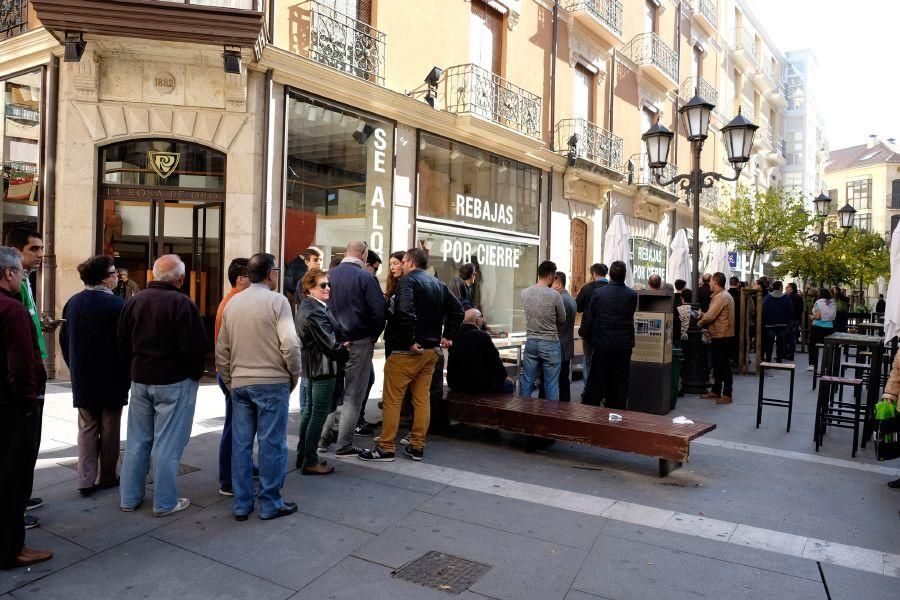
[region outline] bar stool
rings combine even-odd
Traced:
[[[819,379],[820,383],[814,432],[815,443],[817,453],[822,443],[827,427],[849,428],[853,430],[853,440],[852,457],[855,457],[859,442],[859,427],[866,414],[862,404],[862,379],[842,377],[830,375],[822,375]],[[840,386],[842,395],[842,387],[847,386],[852,387],[854,400],[852,404],[841,401],[833,402],[834,386]]]
[[[758,400],[757,411],[756,428],[759,428],[761,422],[763,405],[786,407],[788,408],[786,432],[790,431],[794,392],[794,386],[796,365],[784,363],[760,362],[759,369]],[[789,395],[788,400],[772,398],[765,398],[764,391],[765,371],[768,369],[785,371],[789,371],[790,375],[790,382]]]
[[[817,384],[817,380],[819,376],[819,365],[824,362],[824,343],[816,343],[815,345],[818,349],[819,364],[813,366],[813,377],[812,390],[816,390]]]

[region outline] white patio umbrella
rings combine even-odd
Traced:
[[[681,279],[689,283],[691,279],[691,270],[690,251],[686,233],[684,229],[678,229],[671,243],[670,242],[666,272],[666,281],[673,284],[676,280]]]
[[[626,264],[627,267],[625,284],[631,288],[634,284],[631,255],[632,250],[631,243],[631,236],[630,231],[621,213],[616,213],[611,220],[610,224],[605,236],[603,256],[607,265],[611,265],[615,260],[620,260]]]
[[[725,276],[727,282],[732,275],[732,271],[728,261],[728,250],[726,245],[723,241],[718,243],[713,242],[712,247],[705,266],[703,272],[709,273],[722,272]]]
[[[885,341],[887,342],[891,340],[896,336],[900,335],[900,228],[895,228],[891,238],[890,255],[890,264],[891,276],[890,276],[886,298],[885,321]]]

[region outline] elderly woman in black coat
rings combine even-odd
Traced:
[[[117,284],[117,273],[112,257],[97,256],[87,260],[77,267],[86,288],[69,299],[63,310],[64,321],[60,333],[60,344],[64,359],[70,370],[74,407],[78,409],[78,489],[86,497],[96,490],[118,486],[116,468],[119,455],[121,414],[130,386],[130,372],[128,363],[121,358],[117,351],[117,323],[125,301],[112,293]]]

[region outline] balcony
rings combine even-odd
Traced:
[[[742,28],[732,29],[732,46],[735,63],[746,72],[755,72],[757,67],[756,56],[757,54],[754,34],[750,31]]]
[[[386,34],[364,22],[353,18],[323,4],[310,0],[309,5],[310,22],[309,27],[309,48],[308,52],[310,59],[340,71],[384,86],[385,68]]]
[[[892,210],[900,210],[900,194],[886,194],[886,208]]]
[[[619,174],[623,163],[623,143],[622,139],[584,119],[567,119],[561,121],[557,124],[555,132],[557,149],[560,154],[566,154],[568,150],[568,142],[573,135],[577,135],[576,156],[595,165]]]
[[[759,66],[753,76],[754,81],[758,88],[764,93],[769,93],[778,88],[778,83],[774,75],[771,65],[771,63],[760,57]]]
[[[571,15],[587,29],[609,44],[614,46],[622,42],[621,37],[623,30],[623,6],[618,0],[566,0],[563,6]]]
[[[717,0],[693,0],[691,4],[694,22],[698,24],[708,35],[715,35],[717,26]]]
[[[622,53],[638,66],[642,74],[646,75],[666,90],[673,84],[677,85],[679,69],[679,61],[677,53],[667,45],[663,41],[656,33],[648,32],[636,36],[622,49]]]
[[[649,166],[647,155],[643,153],[631,155],[628,166],[629,172],[629,182],[639,187],[644,187],[656,192],[656,194],[662,194],[663,198],[672,202],[677,201],[678,196],[678,192],[676,184],[672,184],[665,186],[659,185]],[[661,177],[661,181],[668,181],[677,175],[677,168],[668,162],[662,170]]]
[[[503,78],[475,64],[465,64],[447,68],[442,76],[443,88],[442,106],[449,112],[460,115],[472,115],[485,120],[490,121],[539,141],[542,135],[542,120],[541,98],[507,81]]]
[[[0,40],[7,39],[23,33],[27,31],[28,4],[28,0],[0,0]]]
[[[701,77],[690,77],[685,79],[680,88],[680,97],[685,103],[697,95],[705,101],[714,105],[718,105],[718,92],[711,84]]]
[[[782,137],[776,134],[769,129],[761,130],[761,138],[765,145],[764,156],[766,160],[774,165],[784,165],[786,162],[786,144]]]
[[[29,0],[41,24],[61,39],[67,30],[95,35],[123,37],[247,48],[252,48],[259,54],[264,43],[265,19],[262,0],[118,0]]]
[[[701,190],[700,199],[700,207],[712,211],[716,210],[719,205],[719,192],[717,187],[713,187],[709,188],[705,188]]]
[[[785,110],[788,105],[788,88],[785,80],[783,78],[777,80],[773,89],[767,93],[767,97],[770,103],[778,110]]]

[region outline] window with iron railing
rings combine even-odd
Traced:
[[[27,31],[28,0],[0,0],[0,40],[13,37]]]
[[[872,182],[871,178],[862,178],[846,182],[846,194],[847,202],[857,210],[866,209],[871,209],[871,196]]]
[[[384,86],[386,34],[380,31],[363,21],[343,13],[324,3],[310,0],[310,36],[309,55],[311,59],[343,72]]]
[[[693,5],[694,11],[702,15],[715,27],[717,26],[717,4],[715,0],[694,0]]]
[[[680,94],[681,100],[688,101],[696,94],[704,100],[714,105],[718,105],[718,93],[714,86],[708,82],[702,77],[688,77],[683,83],[681,87]]]
[[[678,81],[679,61],[677,53],[664,42],[656,33],[648,32],[636,36],[622,49],[622,53],[637,65],[653,65],[674,81]]]
[[[616,171],[621,171],[622,165],[623,139],[597,126],[585,119],[563,119],[556,125],[556,146],[559,152],[564,154],[569,151],[568,142],[573,140],[572,135],[578,135],[575,150],[577,156],[600,166]]]
[[[588,13],[595,19],[603,24],[618,35],[622,35],[623,9],[622,4],[617,0],[569,0],[562,5],[567,11],[572,12],[583,10]]]

